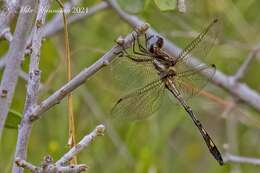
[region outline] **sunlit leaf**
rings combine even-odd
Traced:
[[[175,10],[176,6],[176,0],[154,0],[155,3],[161,11],[164,11]]]

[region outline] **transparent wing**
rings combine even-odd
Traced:
[[[164,85],[162,81],[157,79],[144,87],[133,92],[119,99],[118,101],[114,106],[111,111],[111,113],[114,118],[125,118],[131,120],[139,120],[144,119],[153,114],[159,107],[164,94]]]
[[[187,45],[185,49],[179,54],[177,59],[176,68],[181,71],[185,71],[185,67],[187,71],[188,66],[185,65],[190,64],[190,59],[191,55],[196,56],[204,60],[205,61],[207,56],[211,49],[217,42],[217,38],[219,33],[220,27],[220,22],[216,19],[215,19],[193,40]]]
[[[212,78],[214,76],[216,69],[215,65],[200,65],[195,68],[191,70],[181,72],[177,73],[177,75],[173,78],[176,87],[182,96],[184,100],[187,100],[193,96],[197,95],[207,84]]]
[[[126,90],[137,88],[148,83],[149,82],[154,80],[159,77],[158,76],[156,71],[151,61],[141,62],[137,62],[132,60],[124,55],[121,57],[119,57],[114,60],[111,65],[110,69],[112,73],[112,75],[116,82],[118,82],[120,86]],[[129,54],[127,55],[138,59],[145,58],[150,58],[148,57],[138,55],[131,54]]]

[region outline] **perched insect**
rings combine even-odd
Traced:
[[[158,79],[154,80],[143,87],[119,99],[112,109],[112,114],[115,116],[131,116],[132,119],[142,119],[147,117],[156,111],[159,107],[160,99],[164,94],[165,89],[171,92],[172,94],[183,107],[199,130],[209,150],[220,165],[224,164],[221,154],[209,135],[203,127],[200,121],[196,117],[193,111],[186,101],[189,97],[198,93],[214,75],[216,68],[214,64],[208,65],[199,65],[195,68],[187,67],[185,63],[189,62],[191,56],[190,53],[197,49],[206,38],[207,40],[207,35],[219,20],[215,19],[180,53],[178,57],[172,57],[162,50],[164,39],[156,35],[145,36],[145,46],[140,43],[139,37],[135,38],[133,35],[134,40],[133,47],[133,54],[129,54],[125,49],[120,53],[120,56],[129,60],[137,64],[141,64],[149,66],[158,74]],[[204,52],[204,57],[215,42],[215,38],[213,36],[211,44],[206,45],[208,46],[205,50],[202,46]],[[201,73],[207,73],[207,75],[201,75]],[[136,45],[138,46],[138,50],[136,50]]]

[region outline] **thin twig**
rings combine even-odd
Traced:
[[[15,159],[15,164],[20,167],[23,168],[25,168],[34,173],[37,172],[37,167],[28,162],[25,161],[25,160],[18,158]]]
[[[229,105],[224,111],[222,115],[222,117],[225,117],[226,119],[226,132],[227,140],[226,151],[228,151],[230,153],[238,153],[238,143],[237,136],[238,138],[237,129],[237,121],[238,121],[234,114],[232,114],[236,106],[236,103],[233,98],[232,100],[232,104]],[[232,171],[239,173],[240,171],[240,166],[238,165],[231,165],[231,168],[229,169],[233,170],[230,172],[234,172]]]
[[[6,56],[6,64],[1,83],[0,88],[0,138],[2,137],[1,136],[5,121],[8,113],[9,107],[12,101],[13,96],[19,74],[20,69],[20,65],[22,61],[24,55],[23,53],[25,49],[26,43],[27,40],[29,35],[32,28],[33,22],[35,16],[34,12],[30,13],[20,13],[18,19],[14,35],[14,37],[10,45],[8,52]],[[35,0],[24,0],[22,4],[31,8],[33,11],[36,11],[37,3]]]
[[[91,133],[87,135],[77,144],[72,148],[61,158],[56,162],[56,165],[60,165],[63,166],[67,164],[71,159],[85,148],[98,136],[102,136],[104,135],[105,127],[104,125],[98,125]]]
[[[16,157],[15,162],[16,165],[22,173],[22,168],[25,168],[29,170],[33,173],[50,173],[54,172],[73,173],[77,173],[81,172],[86,171],[88,167],[84,164],[75,164],[77,165],[72,164],[68,164],[71,159],[77,154],[87,147],[97,136],[104,136],[105,126],[101,124],[101,125],[96,126],[96,127],[91,133],[87,135],[76,145],[72,148],[65,154],[55,163],[54,163],[52,158],[49,156],[45,156],[43,163],[41,166],[35,166],[32,164],[19,157]]]
[[[84,164],[74,165],[64,166],[56,165],[51,162],[46,162],[40,166],[36,166],[22,159],[18,158],[15,159],[15,163],[18,167],[22,168],[27,169],[31,172],[34,173],[55,173],[59,172],[64,173],[79,173],[87,170],[88,167]]]
[[[236,107],[237,103],[237,99],[235,98],[231,98],[232,102],[232,104],[225,109],[222,115],[224,117],[226,117],[226,124],[227,142],[228,142],[226,148],[226,155],[229,155],[229,153],[239,153],[238,148],[238,142],[237,137],[238,139],[237,128],[237,116],[234,116],[233,111]],[[231,79],[233,83],[239,82],[237,81],[242,78],[245,74],[249,66],[251,61],[255,58],[257,54],[260,49],[260,46],[258,45],[252,50],[246,58],[244,62],[233,76],[230,77],[230,81]],[[231,165],[231,170],[233,170],[235,172],[241,172],[240,167],[239,165]]]
[[[246,84],[237,82],[233,82],[230,77],[221,72],[222,71],[217,70],[212,80],[212,83],[226,90],[232,95],[239,98],[247,104],[255,108],[256,110],[260,111],[260,94],[247,86]],[[115,1],[116,0],[106,0],[110,5],[115,12],[125,21],[133,27],[135,27],[144,23],[144,22],[137,17],[126,13],[121,9]],[[178,56],[182,50],[174,44],[165,38],[164,39],[164,50],[170,55],[174,57],[178,57]],[[196,67],[203,64],[199,59],[192,56],[187,64],[187,65],[192,67]],[[154,30],[150,28],[147,32],[148,35],[160,35],[160,37],[164,37]],[[207,76],[206,72],[204,75]]]
[[[28,83],[27,92],[24,110],[24,115],[20,124],[20,127],[18,133],[18,138],[16,148],[15,158],[17,157],[22,159],[26,159],[27,153],[27,148],[29,140],[31,130],[32,126],[32,122],[30,121],[29,120],[28,113],[33,105],[37,104],[38,93],[40,84],[40,78],[41,72],[39,68],[40,54],[41,45],[42,39],[42,26],[45,21],[46,15],[46,11],[42,10],[38,10],[35,25],[33,29],[32,42],[32,53],[30,59],[29,76]],[[47,9],[49,8],[49,4],[48,0],[40,0],[39,3],[39,8],[43,9]],[[14,164],[13,171],[13,173],[18,173],[22,171],[21,168]]]
[[[112,48],[104,55],[97,61],[89,67],[84,69],[70,81],[63,86],[50,96],[39,104],[40,105],[34,105],[34,106],[30,112],[30,120],[33,121],[43,116],[42,113],[49,109],[56,104],[58,104],[63,98],[67,96],[67,94],[71,92],[78,87],[84,83],[86,79],[90,77],[103,67],[109,64],[117,55],[121,50],[122,52],[122,46],[116,45]],[[137,30],[138,32],[134,31],[126,36],[124,40],[125,42],[124,47],[130,47],[130,46],[133,41],[133,35],[136,36],[143,33],[145,31],[141,31],[146,28],[147,28],[147,24],[142,24],[144,25],[139,26]]]
[[[5,3],[5,7],[0,13],[0,38],[3,37],[8,41],[9,41],[10,43],[13,38],[12,34],[11,34],[9,25],[11,21],[15,16],[18,10],[19,4],[20,4],[20,0],[12,1],[6,0]]]
[[[253,49],[246,58],[244,62],[240,67],[239,69],[233,77],[233,80],[238,81],[243,77],[247,70],[252,60],[256,57],[260,50],[260,44],[256,46],[255,45],[255,49],[254,47]]]
[[[25,112],[24,117],[27,117],[25,122],[28,125],[32,125],[34,121],[42,117],[43,115],[42,113],[46,111],[56,104],[60,102],[66,95],[84,83],[86,79],[93,75],[94,74],[103,67],[109,64],[117,55],[121,50],[122,52],[122,46],[116,45],[109,51],[100,59],[95,63],[90,66],[90,67],[83,70],[70,81],[45,100],[39,104],[35,104],[30,107],[28,111]],[[26,126],[26,127],[21,126],[19,132],[18,137],[19,135],[17,146],[17,150],[21,151],[24,153],[15,156],[24,159],[26,158],[27,149],[31,128],[30,126]],[[134,31],[126,36],[125,41],[124,47],[130,47],[130,46],[133,41],[133,35],[136,36],[143,33],[147,25],[143,25],[136,31]],[[23,121],[22,124],[20,125],[23,125]],[[12,172],[15,173],[17,172]]]
[[[260,159],[258,158],[245,157],[233,155],[232,154],[229,154],[225,155],[223,159],[224,159],[225,162],[241,163],[245,163],[257,165],[260,165]]]
[[[28,74],[21,69],[20,69],[19,73],[19,77],[25,81],[28,82],[29,77]],[[5,58],[1,58],[3,59],[0,59],[0,71],[5,65]],[[40,84],[40,88],[44,87],[43,86],[43,84]]]

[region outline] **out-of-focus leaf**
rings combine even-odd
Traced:
[[[145,4],[144,0],[118,0],[119,5],[125,10],[132,13],[137,13],[141,12],[144,8],[144,4]]]
[[[8,115],[7,119],[5,123],[5,128],[14,129],[18,129],[18,126],[21,120],[22,116],[22,114],[14,110],[10,109],[8,113]]]
[[[151,2],[151,0],[145,0],[144,5],[144,9],[147,9],[149,5]]]
[[[177,4],[176,0],[154,0],[155,3],[161,11],[164,11],[175,10],[176,6],[176,2]]]

